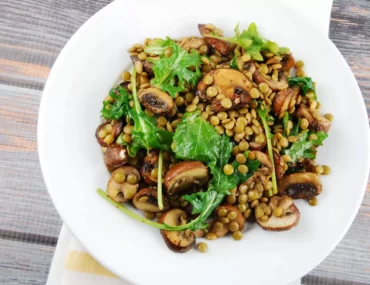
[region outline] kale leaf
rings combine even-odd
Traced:
[[[168,93],[174,98],[177,92],[185,91],[185,82],[193,86],[197,84],[202,74],[199,68],[202,62],[200,55],[193,51],[189,53],[184,49],[180,47],[171,39],[167,36],[166,40],[161,39],[157,39],[144,49],[147,53],[159,55],[159,59],[151,61],[153,64],[153,71],[155,76],[151,84],[156,87]],[[172,49],[172,55],[166,58],[164,54],[168,48]],[[194,71],[189,68],[195,69]]]
[[[291,158],[291,162],[293,163],[297,162],[298,158],[302,158],[315,159],[316,157],[316,152],[315,147],[322,145],[324,140],[328,137],[328,134],[324,132],[320,131],[314,134],[316,134],[318,138],[315,140],[309,140],[309,136],[310,134],[307,130],[303,130],[300,138],[297,142],[293,143],[291,147],[289,149],[285,149],[285,154],[289,155]]]
[[[104,119],[111,120],[118,120],[127,115],[128,111],[130,110],[129,101],[129,96],[127,91],[124,87],[120,86],[110,89],[109,96],[115,100],[103,101],[103,106],[101,112],[101,114]]]

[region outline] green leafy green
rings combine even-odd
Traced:
[[[111,89],[109,93],[109,96],[115,100],[111,101],[105,101],[103,102],[103,106],[101,112],[102,117],[108,120],[118,120],[127,115],[128,111],[130,110],[129,103],[129,96],[127,91],[124,87],[120,86],[117,87],[112,89]]]
[[[173,150],[176,154],[176,158],[184,160],[198,160],[207,163],[215,163],[219,154],[219,148],[218,143],[220,137],[214,127],[201,117],[199,110],[198,112],[186,113],[177,127],[173,138],[174,142]]]
[[[300,124],[301,119],[299,119],[296,125],[295,124],[290,133],[291,136],[297,136],[299,134]]]
[[[184,49],[180,47],[171,39],[167,37],[166,40],[160,39],[155,40],[152,44],[145,48],[145,51],[151,54],[155,54],[160,56],[159,60],[152,61],[153,65],[153,70],[155,77],[151,83],[154,86],[168,93],[174,98],[177,92],[185,91],[185,82],[191,85],[196,85],[202,75],[199,67],[202,62],[200,55],[193,51],[189,53]],[[169,48],[172,49],[172,54],[169,58],[164,56],[164,51]],[[194,72],[189,68],[195,68]]]
[[[238,171],[234,171],[234,174],[228,176],[223,171],[223,167],[230,160],[232,148],[229,137],[225,135],[220,136],[210,124],[201,117],[199,112],[191,113],[186,113],[177,128],[174,137],[174,151],[177,157],[186,160],[199,160],[207,164],[214,178],[210,182],[207,191],[195,193],[190,195],[184,195],[183,198],[193,205],[193,214],[199,214],[198,217],[190,222],[187,227],[193,230],[199,228],[204,228],[208,225],[204,221],[211,215],[213,211],[222,201],[232,188],[236,187],[240,181],[246,181],[247,175],[237,175]]]
[[[230,67],[236,70],[238,70],[237,59],[237,58],[236,54],[235,54],[231,62],[230,63]]]
[[[269,194],[277,194],[277,185],[275,169],[274,164],[273,153],[271,139],[272,135],[271,134],[270,129],[268,125],[267,118],[267,113],[266,109],[262,110],[263,109],[258,109],[258,111],[257,111],[261,119],[264,128],[267,141],[268,152],[270,159],[272,163],[272,169],[273,167],[272,176],[272,193]]]
[[[235,160],[232,164],[233,167],[235,171],[234,170],[233,176],[236,176],[238,183],[247,181],[252,175],[253,172],[257,171],[261,163],[257,160],[248,160],[246,164],[246,165],[248,168],[248,172],[245,174],[240,173],[237,169],[240,164]]]
[[[291,147],[289,149],[285,149],[285,154],[289,155],[291,158],[291,162],[294,163],[299,159],[297,158],[302,158],[315,159],[316,157],[316,152],[314,147],[316,147],[322,145],[324,140],[328,137],[328,134],[324,132],[320,131],[316,133],[315,133],[318,138],[315,140],[309,140],[309,134],[307,130],[303,130],[301,134],[302,134],[300,138],[297,142],[293,143]]]
[[[292,77],[288,79],[288,84],[291,86],[299,86],[303,90],[304,94],[306,94],[310,91],[312,91],[314,94],[315,95],[314,99],[317,100],[317,97],[314,83],[310,77]]]
[[[167,151],[171,149],[171,146],[173,135],[172,133],[161,129],[157,127],[156,122],[154,118],[150,117],[142,110],[138,97],[136,89],[136,71],[134,68],[132,75],[132,93],[134,101],[134,108],[127,113],[134,122],[134,127],[132,133],[132,137],[133,141],[131,145],[129,145],[128,149],[130,156],[135,156],[139,150],[143,148],[147,150],[153,149],[157,149]]]
[[[258,61],[264,61],[262,56],[261,51],[271,51],[272,53],[280,55],[281,54],[289,53],[289,48],[280,48],[278,44],[269,40],[265,40],[260,34],[255,23],[251,23],[246,30],[240,31],[238,23],[234,30],[235,34],[234,37],[230,38],[225,37],[221,37],[214,34],[208,35],[206,36],[217,38],[236,44],[240,46],[244,49],[247,54],[251,55],[251,58]]]

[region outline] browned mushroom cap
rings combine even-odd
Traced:
[[[288,71],[293,67],[295,66],[295,61],[294,57],[290,54],[285,54],[287,55],[283,55],[282,58],[281,62],[282,66],[281,70],[284,71]]]
[[[126,148],[127,147],[122,146],[118,144],[114,144],[107,147],[104,156],[104,161],[108,170],[112,171],[117,168],[124,165],[128,162],[129,158],[128,152]]]
[[[257,70],[253,73],[253,79],[257,84],[264,83],[268,84],[268,85],[272,90],[273,91],[277,91],[286,89],[288,86],[288,84],[285,78],[280,73],[280,77],[279,81],[273,81],[273,80],[268,78]]]
[[[115,141],[121,132],[123,128],[123,123],[122,121],[112,120],[108,120],[97,127],[95,135],[97,140],[100,145],[106,147],[110,144],[105,140],[105,137],[110,134],[113,135],[114,139],[112,143]],[[101,131],[105,131],[105,136],[101,136],[100,130]]]
[[[318,110],[312,110],[303,105],[301,105],[295,113],[298,118],[305,118],[308,120],[309,124],[309,128],[316,131],[321,131],[328,132],[331,126],[331,122],[320,114]]]
[[[139,191],[135,196],[133,200],[133,205],[134,203],[135,207],[141,210],[155,213],[160,212],[167,210],[169,206],[167,198],[163,195],[163,205],[164,207],[162,211],[158,206],[158,202],[157,198],[158,198],[157,192],[155,189],[149,188],[144,188]]]
[[[195,237],[193,232],[189,230],[183,231],[170,231],[160,230],[161,234],[168,248],[175,252],[183,253],[189,251],[195,244]],[[179,226],[187,223],[187,213],[179,209],[172,209],[162,214],[158,221],[159,223],[163,223],[170,226]]]
[[[186,42],[181,47],[187,51],[188,51],[192,49],[198,49],[203,45],[208,45],[207,41],[203,38],[194,38]]]
[[[250,94],[250,92],[253,87],[253,85],[244,74],[239,71],[231,69],[216,69],[211,71],[204,76],[211,76],[213,80],[212,84],[207,86],[201,79],[198,84],[196,93],[200,98],[202,100],[211,101],[212,111],[218,111],[227,110],[221,105],[221,101],[215,97],[211,98],[207,96],[206,91],[208,87],[212,86],[216,88],[219,94],[223,94],[225,97],[230,99],[232,103],[231,109],[239,108],[244,106],[252,101],[253,99]]]
[[[284,231],[290,229],[298,224],[300,218],[300,214],[298,208],[294,204],[293,200],[287,196],[281,197],[275,196],[271,198],[269,205],[271,208],[273,210],[278,207],[282,208],[283,212],[282,216],[278,217],[272,214],[267,221],[263,221],[259,218],[256,219],[258,223],[264,230],[273,231]]]
[[[284,168],[285,163],[282,157],[277,151],[273,151],[273,155],[274,161],[275,172],[277,179],[279,179],[283,177],[284,173],[285,173]]]
[[[225,56],[229,55],[232,51],[234,49],[235,45],[220,39],[209,37],[206,36],[209,35],[213,32],[211,30],[207,29],[205,24],[198,24],[198,27],[199,31],[204,38],[208,43],[210,45],[216,50]]]
[[[155,75],[154,74],[153,70],[152,67],[153,69],[153,64],[145,60],[141,60],[136,56],[131,56],[132,63],[135,65],[135,62],[140,61],[141,61],[143,65],[143,69],[148,75],[149,76]]]
[[[291,100],[296,98],[299,92],[299,88],[287,88],[287,89],[279,91],[276,95],[273,100],[273,108],[275,115],[278,115],[283,113],[288,110]]]
[[[244,228],[245,222],[245,218],[236,207],[233,206],[228,204],[227,204],[219,206],[215,209],[214,213],[217,217],[217,212],[218,214],[219,210],[224,209],[229,213],[234,212],[236,213],[236,218],[229,222],[234,222],[238,223],[239,229],[241,232]],[[218,237],[221,237],[225,235],[229,232],[228,225],[228,224],[223,223],[223,227],[220,229],[215,230],[214,227],[211,231],[215,233]]]
[[[320,194],[322,190],[322,185],[319,177],[317,174],[308,172],[302,172],[286,175],[278,181],[278,187],[280,195],[285,195],[291,197],[295,199],[309,199]]]
[[[192,186],[201,186],[208,182],[209,177],[208,172],[208,168],[202,163],[198,161],[185,161],[179,163],[172,166],[166,174],[164,180],[165,186],[169,195],[177,194],[184,191],[188,189]]]
[[[150,110],[156,114],[163,114],[167,113],[174,108],[174,101],[172,97],[166,93],[157,88],[154,88],[150,87],[152,88],[143,89],[140,91],[139,96],[140,103],[146,108]]]
[[[123,203],[130,199],[133,199],[137,192],[139,185],[140,175],[138,171],[133,167],[129,166],[125,166],[117,169],[112,173],[111,177],[108,182],[107,189],[107,193],[110,198],[118,203]],[[129,175],[135,175],[137,183],[131,183],[135,181],[127,181]]]

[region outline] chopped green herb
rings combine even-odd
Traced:
[[[155,77],[151,83],[154,86],[168,93],[174,98],[177,92],[185,91],[185,83],[192,85],[196,85],[202,74],[199,68],[200,64],[202,63],[200,55],[193,51],[189,53],[184,49],[180,47],[171,39],[167,37],[166,40],[160,39],[156,40],[144,49],[147,53],[159,55],[159,59],[152,61],[153,65],[153,70]],[[172,49],[172,55],[166,58],[164,55],[166,49]],[[192,67],[195,71],[191,70]]]
[[[230,63],[230,67],[236,70],[238,70],[237,60],[237,56],[235,54],[231,62]]]
[[[127,114],[130,109],[129,104],[129,99],[127,90],[123,87],[122,86],[118,86],[118,87],[111,89],[109,93],[109,96],[115,100],[113,101],[104,101],[103,103],[103,107],[101,111],[101,113],[102,117],[108,120],[118,120],[127,115]]]
[[[310,77],[292,77],[288,79],[288,84],[291,86],[298,86],[303,90],[304,94],[306,94],[310,91],[312,91],[315,95],[314,99],[317,100],[316,92],[314,83]]]
[[[300,138],[297,142],[293,143],[291,147],[289,149],[285,149],[285,154],[289,155],[291,158],[291,162],[294,163],[299,159],[297,158],[302,158],[315,159],[316,157],[316,150],[313,148],[322,145],[324,140],[328,137],[328,134],[324,132],[320,131],[314,134],[316,134],[318,138],[319,139],[313,140],[309,140],[309,134],[307,130],[303,130],[301,134],[302,134]]]
[[[296,125],[295,124],[290,133],[291,136],[297,136],[299,134],[300,124],[301,119],[299,119]]]

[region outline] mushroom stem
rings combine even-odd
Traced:
[[[159,152],[158,167],[158,173],[157,186],[158,206],[160,210],[163,210],[163,206],[162,189],[162,177],[163,159],[163,152],[161,151]]]

